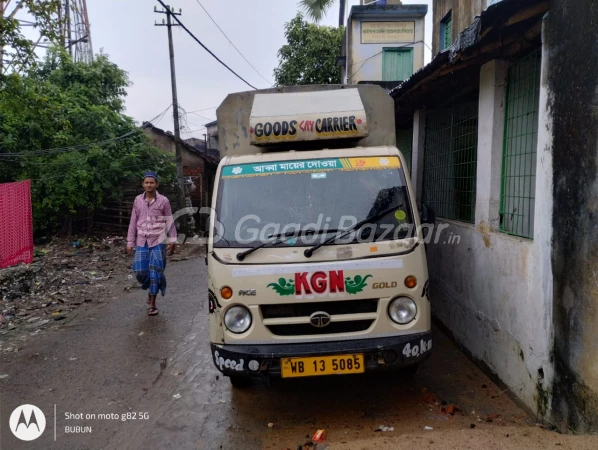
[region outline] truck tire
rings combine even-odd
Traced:
[[[248,377],[236,376],[230,376],[230,381],[233,387],[237,389],[244,389],[250,387],[252,384],[252,379]]]

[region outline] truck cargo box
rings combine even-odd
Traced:
[[[220,157],[254,154],[270,151],[299,150],[312,150],[328,148],[343,148],[381,146],[395,146],[394,101],[381,87],[374,85],[306,85],[242,92],[228,95],[217,111]]]

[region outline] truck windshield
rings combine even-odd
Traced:
[[[346,229],[368,217],[372,217],[385,210],[396,207],[395,211],[361,227],[358,231],[330,243],[330,245],[400,239],[413,236],[414,231],[412,210],[404,174],[398,157],[366,157],[362,158],[334,158],[224,166],[222,170],[216,209],[217,226],[214,232],[214,247],[254,247],[272,240],[271,236],[296,230],[297,235],[284,240],[282,246],[311,246],[327,239],[332,235],[325,230]],[[315,230],[307,234],[305,230]]]

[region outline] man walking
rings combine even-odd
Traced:
[[[168,198],[158,193],[158,175],[153,172],[145,172],[142,183],[145,192],[135,198],[128,232],[127,251],[130,256],[135,249],[133,268],[137,279],[141,284],[142,289],[149,290],[148,303],[149,307],[148,315],[153,316],[157,315],[156,298],[159,291],[165,296],[166,282],[164,272],[166,265],[166,257],[173,254],[177,237],[176,228],[173,221],[171,207]],[[164,242],[168,232],[168,245]]]

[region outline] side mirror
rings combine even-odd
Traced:
[[[431,207],[425,204],[422,204],[422,214],[421,219],[422,223],[431,224],[431,225],[435,225],[436,221],[436,217],[435,212]]]

